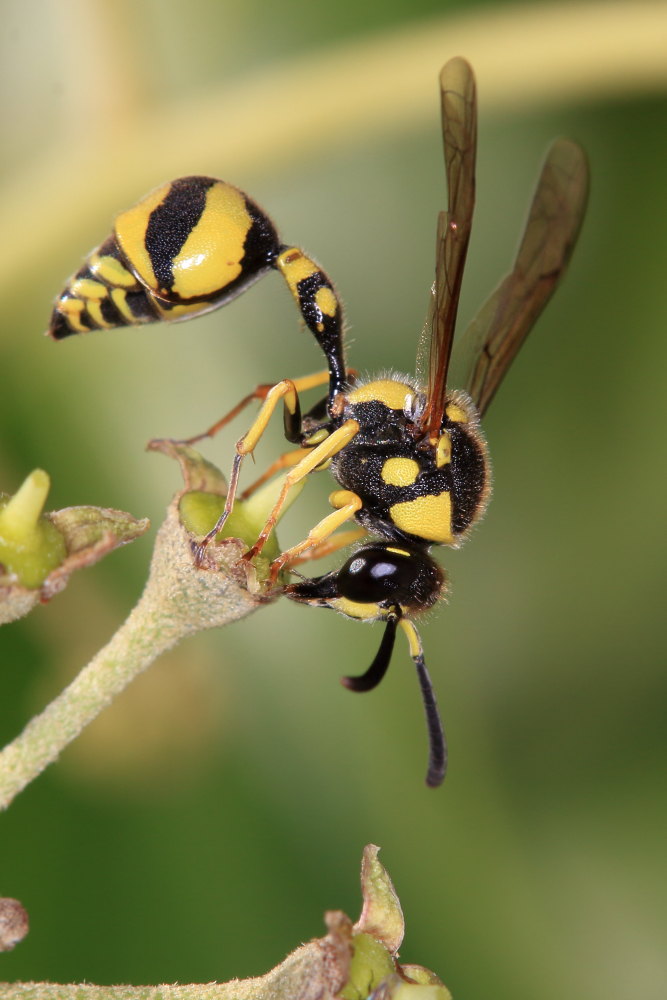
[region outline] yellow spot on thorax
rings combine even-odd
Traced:
[[[407,533],[434,543],[447,544],[453,542],[452,519],[452,508],[450,494],[445,491],[437,495],[430,495],[395,504],[388,510],[393,524],[401,530]]]
[[[459,422],[464,423],[468,422],[469,418],[468,414],[464,408],[455,403],[451,403],[447,406],[445,411],[447,418],[453,422]]]
[[[451,462],[451,439],[448,433],[443,433],[439,439],[436,448],[436,467],[440,468]]]
[[[413,459],[404,457],[394,457],[387,460],[382,467],[381,474],[381,478],[386,484],[401,487],[411,486],[416,480],[420,470],[419,464]]]
[[[411,386],[393,379],[382,379],[363,384],[353,389],[348,395],[349,402],[353,404],[358,403],[378,401],[384,404],[390,409],[402,411],[406,405],[407,400],[415,394]]]

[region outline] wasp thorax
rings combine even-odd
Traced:
[[[415,396],[415,390],[411,384],[393,378],[385,378],[363,383],[351,390],[347,395],[349,403],[353,405],[368,403],[379,403],[391,410],[396,410],[406,414],[412,407],[412,401]]]

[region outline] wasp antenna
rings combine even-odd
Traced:
[[[392,615],[388,619],[379,649],[371,665],[364,674],[357,676],[345,676],[341,678],[341,683],[350,690],[357,692],[363,692],[370,691],[378,685],[386,674],[391,658],[394,646],[398,618]]]
[[[426,780],[427,787],[438,787],[443,781],[446,775],[448,754],[446,739],[432,683],[426,667],[420,638],[416,628],[412,622],[403,618],[400,623],[408,638],[410,653],[416,668],[422,695],[426,718],[429,741],[429,759]]]
[[[423,698],[429,737],[429,761],[426,779],[426,784],[430,787],[438,787],[443,781],[446,775],[448,754],[446,740],[432,684],[424,661],[423,652],[418,656],[413,658],[417,671]]]

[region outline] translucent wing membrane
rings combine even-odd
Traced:
[[[511,362],[554,291],[565,270],[578,236],[586,205],[588,189],[588,166],[584,151],[571,140],[557,139],[549,149],[531,205],[528,219],[513,268],[480,310],[456,345],[452,363],[453,384],[467,390],[482,415],[487,409]]]
[[[447,63],[441,73],[441,103],[445,161],[448,191],[448,212],[441,212],[438,221],[435,286],[431,306],[430,326],[431,330],[427,402],[423,417],[423,427],[435,438],[439,433],[444,411],[447,376],[464,267],[470,234],[474,202],[477,119],[475,82],[471,68],[465,60],[457,58]]]

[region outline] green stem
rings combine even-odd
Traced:
[[[179,523],[177,511],[173,507],[158,534],[149,580],[141,598],[121,627],[76,678],[42,713],[31,720],[20,735],[0,753],[0,809],[7,807],[21,790],[59,756],[62,751],[130,682],[159,656],[188,635],[203,629],[221,626],[245,616],[258,607],[260,602],[248,591],[245,580],[240,580],[229,571],[244,550],[243,543],[233,540],[215,550],[219,564],[204,570],[194,567],[188,535]]]

